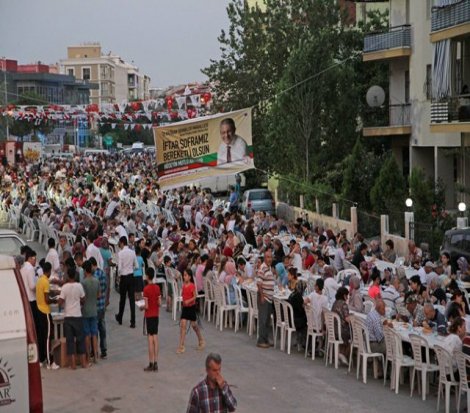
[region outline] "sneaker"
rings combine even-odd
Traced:
[[[343,354],[340,353],[338,357],[339,357],[340,362],[344,364],[344,365],[348,365],[349,364],[346,358]]]
[[[122,325],[122,319],[120,319],[118,314],[115,314],[115,320],[119,323],[117,324]]]
[[[158,364],[159,363],[155,362],[153,364],[153,371],[158,371]]]
[[[50,370],[56,370],[60,369],[60,366],[58,365],[54,362],[50,363],[52,364],[47,365],[47,369]]]
[[[107,353],[106,352],[102,352],[100,356],[101,359],[107,359]]]
[[[153,363],[148,363],[150,364],[146,367],[144,369],[145,372],[149,372],[154,370],[154,366]]]

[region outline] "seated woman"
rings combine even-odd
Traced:
[[[340,347],[340,351],[339,358],[342,363],[348,365],[347,357],[349,354],[350,328],[349,326],[350,318],[349,310],[347,302],[349,293],[346,287],[341,287],[337,290],[335,298],[336,300],[333,305],[331,310],[339,315],[341,324],[340,326],[341,332],[341,336],[343,343]]]
[[[381,291],[380,282],[381,280],[379,271],[373,271],[373,272],[370,278],[371,278],[372,283],[369,288],[368,290],[368,294],[373,300],[380,299],[381,297]]]
[[[301,344],[305,344],[307,321],[304,305],[303,295],[306,288],[305,282],[298,281],[295,288],[289,296],[288,301],[292,306],[294,315],[294,324],[296,329],[297,335],[297,342]]]
[[[465,320],[461,317],[457,317],[457,318],[453,320],[449,328],[448,327],[449,334],[444,340],[443,347],[447,349],[451,355],[456,351],[462,351],[462,341],[466,335],[466,324]]]
[[[348,304],[350,310],[362,313],[364,312],[364,305],[362,297],[360,290],[360,278],[357,276],[350,277],[349,284],[350,289],[349,294],[349,300]]]
[[[228,285],[228,295],[227,297],[229,306],[236,304],[235,291],[234,286],[238,284],[237,273],[236,266],[234,261],[230,259],[226,262],[224,270],[219,276],[219,283],[223,283]]]
[[[295,267],[292,267],[288,269],[287,279],[288,279],[287,285],[290,291],[294,291],[297,285],[298,280],[297,277],[297,271]]]

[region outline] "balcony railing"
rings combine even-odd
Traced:
[[[434,7],[432,11],[431,28],[432,32],[470,22],[470,0],[462,0],[455,3],[445,6],[438,7]]]
[[[411,25],[404,25],[402,26],[391,27],[388,31],[371,33],[367,34],[364,39],[364,53],[372,52],[402,47],[411,47]]]
[[[378,108],[371,108],[366,113],[364,121],[364,127],[370,128],[371,127],[382,127],[405,126],[411,126],[411,104],[391,104],[386,106]]]
[[[440,123],[463,122],[470,122],[470,94],[466,94],[464,95],[450,97],[445,100],[438,102],[432,102],[431,107],[431,123]]]

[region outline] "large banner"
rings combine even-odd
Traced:
[[[186,185],[207,177],[233,174],[254,168],[253,156],[251,108],[199,118],[164,126],[154,128],[154,134],[159,182],[162,188]]]

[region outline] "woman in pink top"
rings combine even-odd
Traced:
[[[370,278],[372,282],[371,286],[369,288],[368,293],[371,298],[375,300],[381,298],[381,294],[380,281],[381,281],[380,274],[378,271],[374,271],[371,276]]]

